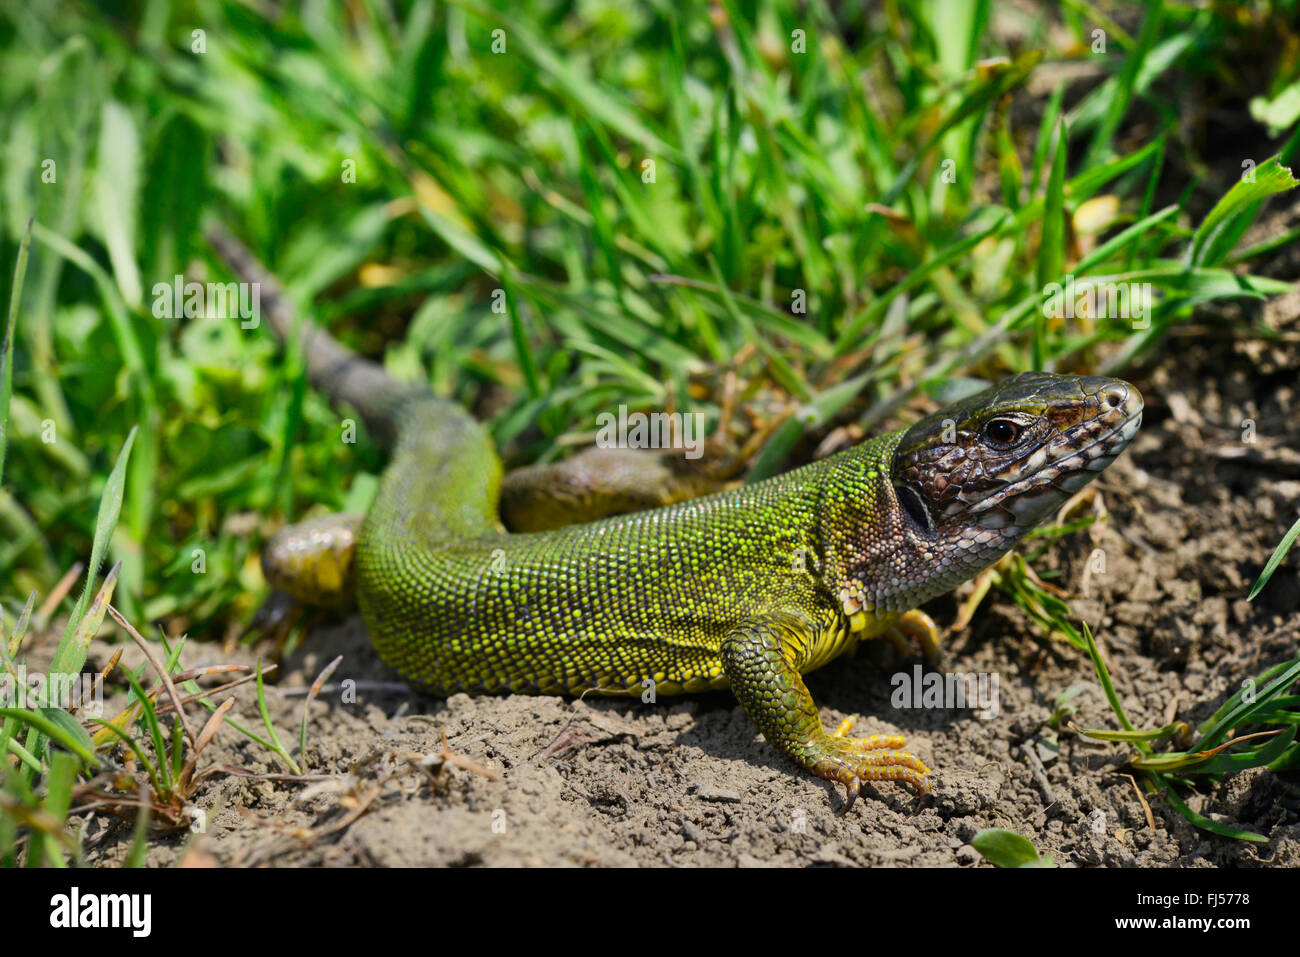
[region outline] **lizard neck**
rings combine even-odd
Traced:
[[[1000,557],[1014,544],[1014,538],[990,534],[987,542],[970,543],[952,535],[932,535],[920,528],[904,511],[892,481],[893,458],[903,433],[893,431],[857,446],[829,460],[819,530],[823,553],[823,585],[839,604],[852,632],[865,635],[878,630],[885,621],[951,589]]]

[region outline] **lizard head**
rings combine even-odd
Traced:
[[[1097,376],[1063,376],[1042,372],[1026,372],[927,416],[907,430],[894,453],[892,480],[898,503],[919,533],[973,542],[987,540],[986,531],[1005,538],[1018,538],[1048,516],[1110,464],[1139,430],[1143,405],[1139,391],[1125,381]]]
[[[895,530],[882,544],[855,539],[852,545],[833,550],[832,574],[847,615],[863,608],[902,611],[947,591],[989,565],[1111,463],[1135,435],[1141,423],[1143,403],[1137,388],[1118,379],[1027,372],[959,401],[915,423],[897,440],[888,475],[880,479],[893,493],[889,521]]]
[[[899,504],[919,534],[942,537],[956,536],[973,544],[992,540],[987,533],[1014,540],[1039,523],[1112,462],[1135,435],[1141,423],[1143,403],[1137,388],[1119,379],[1025,373],[958,402],[915,423],[903,436],[894,454],[892,480]]]

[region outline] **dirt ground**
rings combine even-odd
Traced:
[[[338,654],[344,662],[331,681],[358,681],[354,702],[328,689],[314,704],[306,761],[310,781],[289,781],[269,752],[226,727],[203,756],[202,767],[232,766],[262,777],[215,770],[200,783],[193,802],[207,813],[204,833],[156,833],[147,863],[271,865],[843,865],[986,866],[969,841],[984,827],[1010,827],[1064,866],[1300,866],[1300,775],[1247,770],[1184,797],[1191,807],[1217,821],[1263,833],[1266,845],[1227,839],[1198,830],[1156,797],[1149,797],[1153,827],[1125,768],[1128,747],[1094,743],[1064,731],[1054,756],[1045,724],[1058,694],[1075,684],[1079,727],[1115,727],[1086,656],[1043,635],[1010,600],[994,593],[966,631],[949,636],[944,670],[998,674],[1001,709],[986,721],[967,711],[892,708],[891,674],[914,667],[883,645],[831,663],[808,681],[827,724],[857,714],[859,733],[896,732],[935,770],[931,794],[919,799],[902,785],[869,786],[847,815],[842,791],[800,770],[767,746],[728,694],[640,701],[523,696],[435,699],[412,693],[375,657],[359,618],[314,631],[307,646],[287,659],[268,706],[285,742],[296,741],[303,689]],[[1300,298],[1299,294],[1202,313],[1159,349],[1160,359],[1127,372],[1146,397],[1145,425],[1128,452],[1097,483],[1111,518],[1060,540],[1035,567],[1059,572],[1075,613],[1091,625],[1106,652],[1121,700],[1138,728],[1204,719],[1247,678],[1295,655],[1300,644],[1300,583],[1292,557],[1253,604],[1244,596],[1300,504]],[[131,823],[101,816],[85,819],[84,836],[93,864],[119,863],[131,841]],[[183,660],[187,667],[227,659],[215,644],[192,641]],[[230,716],[260,730],[254,694],[245,686]],[[440,732],[453,752],[493,774],[440,764]],[[1257,270],[1291,279],[1300,274],[1294,252]],[[942,627],[953,623],[960,594],[928,606]],[[1288,229],[1300,206],[1274,216],[1268,229]],[[101,666],[110,649],[96,643],[90,662]],[[1245,419],[1255,422],[1256,442],[1242,442]],[[1094,566],[1095,548],[1105,552],[1105,571]]]

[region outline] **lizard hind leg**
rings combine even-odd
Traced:
[[[362,515],[341,513],[305,521],[282,529],[271,538],[262,552],[262,571],[269,584],[305,604],[320,607],[344,607],[354,602],[356,593],[355,554]]]

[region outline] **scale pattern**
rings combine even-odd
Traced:
[[[488,504],[494,492],[482,479],[500,473],[489,441],[468,418],[450,430],[445,405],[431,403],[416,411],[363,527],[358,562],[362,608],[380,655],[407,677],[435,691],[579,693],[586,690],[640,694],[649,680],[659,695],[727,688],[720,647],[738,625],[774,611],[797,612],[810,626],[805,656],[808,668],[824,663],[859,637],[817,572],[825,565],[820,521],[831,476],[847,467],[871,485],[886,482],[888,457],[899,436],[889,435],[845,453],[765,481],[662,508],[542,533],[507,534],[499,530],[490,507],[466,513],[467,497]],[[412,508],[414,502],[430,503],[448,486],[459,489],[460,527],[449,528],[440,505]],[[860,489],[863,502],[884,501],[877,487]],[[869,527],[884,527],[883,515],[867,515]],[[456,455],[447,455],[451,441],[464,443]],[[474,481],[474,496],[459,479]]]

